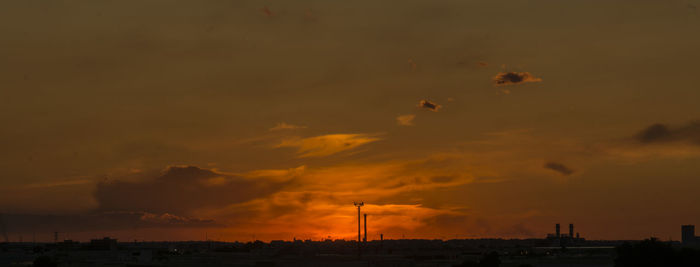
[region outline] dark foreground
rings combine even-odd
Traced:
[[[570,266],[582,267],[595,266],[700,266],[700,255],[696,249],[682,248],[677,244],[650,240],[632,242],[614,241],[589,241],[578,246],[564,247],[541,246],[541,242],[537,240],[478,239],[474,240],[388,240],[367,242],[362,249],[362,256],[358,255],[357,241],[285,241],[237,243],[213,242],[150,242],[118,243],[114,240],[95,244],[67,241],[60,243],[0,243],[0,266],[398,266],[411,266],[526,267],[534,266],[541,267]]]

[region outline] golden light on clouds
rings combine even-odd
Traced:
[[[308,127],[304,126],[302,126],[290,124],[282,122],[283,123],[277,123],[276,126],[273,127],[268,130],[272,131],[289,130],[301,129],[304,129]]]
[[[79,9],[46,1],[0,1],[0,81],[1,122],[0,210],[13,237],[34,232],[21,214],[36,214],[37,232],[84,231],[87,239],[113,229],[119,239],[130,240],[133,225],[148,225],[138,238],[199,238],[203,230],[225,232],[228,240],[245,239],[291,239],[297,231],[315,237],[354,235],[353,201],[364,201],[370,218],[370,231],[437,238],[452,231],[477,237],[512,236],[542,237],[555,221],[576,223],[600,238],[641,238],[649,233],[627,229],[619,209],[656,227],[672,221],[700,222],[700,200],[700,128],[696,74],[700,40],[700,26],[681,1],[587,1],[404,1],[400,4],[328,1],[162,1],[167,5],[145,1],[94,1]],[[646,219],[652,206],[662,204],[663,219]],[[75,220],[117,223],[77,229]],[[676,235],[675,229],[655,232],[661,236]],[[53,225],[41,219],[56,215]],[[650,194],[664,201],[651,202]],[[148,236],[153,229],[163,235]]]
[[[396,118],[398,125],[405,126],[412,126],[414,125],[413,120],[415,119],[415,115],[413,114],[408,114],[406,115],[401,115]]]
[[[298,149],[297,152],[298,156],[303,158],[308,157],[319,157],[328,156],[342,152],[352,150],[363,145],[382,140],[375,135],[361,134],[331,134],[306,138],[296,138],[286,139],[276,146],[279,147],[293,147]]]

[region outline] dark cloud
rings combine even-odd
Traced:
[[[656,123],[650,126],[645,129],[638,134],[637,137],[638,140],[643,143],[647,143],[659,141],[664,139],[670,136],[670,132],[666,125]]]
[[[144,228],[175,228],[208,227],[223,226],[211,220],[207,220],[180,216],[167,213],[158,214],[145,212],[97,212],[86,214],[64,214],[60,215],[42,214],[3,214],[2,219],[8,233],[52,232],[56,231],[65,232],[74,232],[125,230]]]
[[[661,123],[657,123],[647,127],[636,135],[636,140],[640,143],[646,144],[672,142],[688,142],[700,145],[700,121],[695,121],[679,127],[673,128]]]
[[[421,100],[419,103],[418,107],[430,110],[430,111],[437,112],[442,106],[435,103],[431,102],[428,100]]]
[[[555,162],[547,162],[544,166],[544,168],[552,170],[557,172],[562,175],[566,176],[570,175],[574,173],[574,172],[575,171],[561,163]]]
[[[262,177],[250,178],[220,173],[214,171],[191,166],[184,167],[170,167],[160,176],[150,180],[133,182],[123,181],[103,182],[98,184],[95,193],[99,211],[143,211],[155,213],[164,213],[187,214],[200,208],[221,207],[266,196],[278,191],[290,181],[269,180]]]
[[[495,85],[497,86],[514,85],[531,82],[541,82],[543,79],[535,77],[528,72],[499,72],[493,79]]]

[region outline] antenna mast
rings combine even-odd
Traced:
[[[354,206],[358,207],[357,208],[358,214],[358,257],[361,257],[361,207],[364,206],[364,202],[354,202]]]

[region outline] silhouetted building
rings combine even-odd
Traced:
[[[685,245],[698,245],[700,238],[696,237],[695,234],[695,226],[693,225],[683,225],[681,226],[682,234],[682,244]]]
[[[89,248],[92,250],[116,250],[117,246],[117,239],[112,239],[108,237],[104,237],[103,239],[92,239],[90,242]]]

